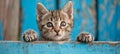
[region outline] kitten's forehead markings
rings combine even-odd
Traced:
[[[55,20],[52,18],[54,18],[53,13],[53,11],[51,11],[51,21]]]
[[[55,18],[53,14],[53,11],[49,11],[51,12],[51,21],[54,21],[53,17],[54,18]]]
[[[57,14],[56,16],[57,12],[55,11],[54,10],[53,15],[55,19],[56,22],[57,20]]]
[[[59,20],[61,21],[62,20],[61,17],[61,10],[57,13],[59,13]]]
[[[64,19],[61,19],[65,17],[62,17],[62,14],[60,9],[59,16],[59,20],[62,21]]]
[[[41,19],[43,20],[46,16],[50,14],[49,12],[44,15],[43,16]]]
[[[56,11],[57,22],[58,20],[59,22],[59,11]]]
[[[52,15],[50,19],[52,22],[53,20]]]
[[[61,22],[61,16],[60,15],[61,15],[59,10],[58,14],[59,13],[59,19]]]

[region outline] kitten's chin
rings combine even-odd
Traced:
[[[54,41],[58,41],[62,39],[63,37],[63,35],[56,35],[52,38]]]

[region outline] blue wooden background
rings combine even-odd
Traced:
[[[96,41],[120,41],[120,15],[119,17],[120,13],[120,0],[72,0],[74,9],[74,26],[72,32],[71,31],[71,36],[72,40],[76,40],[75,39],[79,33],[85,31],[90,33],[94,36]],[[20,35],[26,30],[31,29],[35,30],[39,35],[40,33],[37,26],[36,19],[36,5],[39,1],[40,2],[49,10],[54,10],[58,9],[63,8],[63,6],[70,0],[20,0],[20,7],[22,11],[22,18],[21,16],[22,21],[20,22],[21,24],[20,23],[21,27],[21,30]],[[4,39],[2,37],[2,23],[0,20],[0,40]]]
[[[75,39],[79,33],[84,31],[89,32],[94,36],[96,41],[98,41],[98,42],[94,42],[90,44],[83,44],[75,42],[67,42],[63,44],[58,44],[58,42],[46,42],[38,41],[30,43],[23,42],[19,41],[0,41],[0,54],[2,53],[3,54],[120,54],[120,42],[99,42],[100,41],[120,41],[120,0],[71,0],[73,1],[74,11],[74,27],[71,33],[71,36],[72,40],[76,40]],[[40,2],[49,10],[54,10],[62,8],[69,0],[20,0],[20,6],[21,12],[22,14],[20,20],[21,18],[20,24],[21,28],[20,36],[25,30],[32,29],[39,33],[40,35],[40,33],[37,26],[36,19],[36,5],[39,1]],[[2,21],[0,21],[0,40],[3,40],[2,29],[3,31]]]
[[[2,22],[0,20],[0,40],[4,39],[3,38],[2,33]]]
[[[98,5],[99,3],[98,8],[98,40],[111,41],[109,40],[116,41],[120,41],[120,0],[98,0]]]
[[[0,53],[3,54],[120,54],[120,41],[119,43],[117,42],[112,42],[114,43],[110,42],[100,42],[98,43],[99,42],[95,42],[92,44],[84,44],[72,42],[67,42],[63,44],[59,44],[56,42],[38,42],[30,43],[20,42],[6,41],[0,41]]]

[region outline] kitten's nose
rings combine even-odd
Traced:
[[[54,30],[57,34],[60,30],[58,27],[55,27]]]
[[[57,33],[61,30],[53,30]]]

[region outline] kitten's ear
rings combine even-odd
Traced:
[[[72,1],[69,1],[64,7],[62,10],[66,13],[68,14],[69,18],[73,19],[73,6]]]
[[[41,17],[47,13],[48,11],[41,3],[37,3],[37,17],[38,15],[37,20],[39,21]]]

